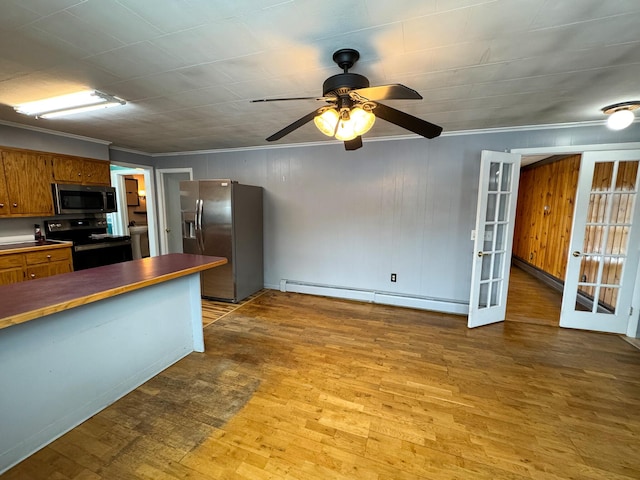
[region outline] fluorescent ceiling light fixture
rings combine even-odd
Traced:
[[[607,124],[608,128],[615,130],[622,130],[632,124],[635,118],[633,110],[640,108],[640,101],[630,101],[611,105],[603,108],[602,112],[608,115]]]
[[[52,118],[84,112],[92,110],[127,104],[123,99],[94,90],[87,90],[80,92],[27,103],[19,105],[14,108],[16,112],[27,115],[44,118]]]

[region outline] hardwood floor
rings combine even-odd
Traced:
[[[1,480],[26,479],[124,480],[131,479],[513,479],[583,479],[632,480],[640,477],[640,352],[617,336],[509,322],[468,330],[465,317],[274,291],[268,291],[204,328],[207,353],[190,355],[3,475]]]
[[[520,268],[512,266],[510,272],[506,317],[507,321],[553,326],[557,327],[559,323],[562,300],[562,294],[554,290],[535,277]]]
[[[202,319],[203,327],[205,327],[234,311],[244,305],[254,300],[267,291],[265,290],[260,290],[242,301],[235,304],[226,302],[203,299],[202,304]]]

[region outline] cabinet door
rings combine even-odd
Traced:
[[[2,285],[19,282],[23,280],[23,256],[20,254],[11,254],[7,255],[0,255],[0,285]]]
[[[108,161],[84,159],[83,179],[83,183],[88,184],[105,185],[109,186],[111,184],[110,179],[110,165]]]
[[[41,153],[15,150],[2,151],[6,184],[8,194],[10,211],[12,215],[22,216],[53,215],[53,203],[51,187],[52,175],[52,169],[49,156]]]
[[[83,159],[77,157],[65,156],[55,156],[52,158],[53,168],[53,178],[56,183],[79,184],[83,182],[83,168],[84,164]]]
[[[9,200],[7,188],[4,173],[3,162],[0,156],[0,217],[7,216],[10,214]]]
[[[21,267],[19,268],[4,269],[0,270],[0,285],[5,285],[20,282],[24,279],[23,276],[23,270]]]
[[[49,265],[48,275],[50,276],[65,273],[72,272],[73,270],[71,260],[51,262]]]

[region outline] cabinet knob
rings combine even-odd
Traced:
[[[49,255],[48,253],[47,258],[50,259],[51,257],[50,253]]]
[[[5,206],[4,203],[0,203],[0,208],[3,208]]]
[[[17,207],[19,205],[17,203],[13,203],[13,207]]]
[[[78,177],[81,177],[82,175],[82,173],[78,173]]]
[[[30,277],[33,279],[37,278],[36,277],[36,275],[32,273],[31,275],[30,273]]]

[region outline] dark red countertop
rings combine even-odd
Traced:
[[[186,254],[168,254],[67,273],[29,281],[0,286],[0,329],[110,297],[219,266],[227,263],[227,258]]]

